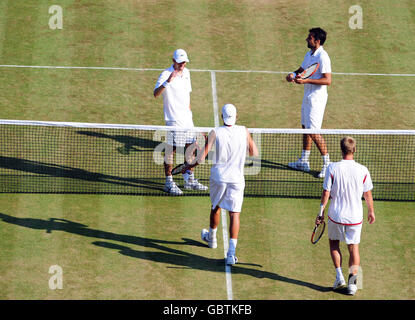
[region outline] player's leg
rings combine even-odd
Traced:
[[[340,241],[338,240],[333,240],[329,239],[330,249],[330,253],[336,273],[336,277],[335,281],[333,285],[333,290],[337,290],[345,287],[346,283],[343,276],[341,268],[342,262],[342,254],[340,248]]]
[[[360,261],[359,244],[349,244],[348,246],[348,250],[350,255],[349,262],[349,267],[352,272],[353,270],[353,274],[357,274],[358,268],[356,267],[360,266]]]
[[[202,229],[201,234],[201,239],[207,243],[210,248],[217,248],[217,240],[216,238],[217,228],[219,224],[221,211],[220,205],[226,191],[226,184],[217,182],[211,179],[210,182],[210,199],[212,204],[211,208],[209,224],[209,229]]]
[[[229,233],[230,238],[229,241],[229,246],[227,254],[227,264],[230,265],[236,264],[238,260],[236,256],[236,249],[238,238],[240,226],[240,212],[237,212],[229,211],[230,220]]]
[[[229,265],[234,265],[238,260],[236,256],[236,247],[237,245],[240,227],[240,214],[242,207],[245,183],[238,183],[236,184],[228,184],[225,197],[223,203],[223,208],[226,208],[228,210],[230,218],[229,233],[229,245],[227,255],[227,259],[226,263]]]
[[[346,230],[346,242],[348,247],[349,255],[349,267],[348,290],[347,294],[354,295],[357,290],[358,272],[360,267],[360,256],[359,247],[362,224],[352,226],[348,226]]]
[[[336,290],[344,288],[346,284],[342,271],[341,267],[342,263],[342,253],[340,249],[340,241],[345,241],[344,236],[344,226],[333,222],[329,219],[327,223],[327,230],[329,241],[330,253],[333,263],[335,269],[336,275],[335,281],[333,285],[333,289]]]
[[[211,209],[209,221],[209,230],[206,229],[202,229],[201,234],[201,239],[207,243],[210,248],[217,248],[217,238],[216,236],[217,232],[217,228],[219,224],[220,220],[221,209],[219,206],[215,206],[215,207]]]
[[[349,244],[348,247],[349,252],[350,256],[349,261],[349,265],[348,290],[347,294],[353,295],[356,293],[357,289],[357,279],[360,262],[359,245],[357,244]]]
[[[166,145],[165,151],[164,162],[164,166],[165,176],[171,176],[172,174],[173,163],[175,151],[175,147],[174,147],[170,145]]]
[[[339,244],[341,242],[338,240],[333,240],[329,239],[330,249],[330,253],[335,269],[341,267],[342,263],[342,255]]]
[[[301,156],[297,161],[289,163],[288,166],[294,169],[306,172],[310,172],[309,158],[311,150],[312,142],[311,137],[307,134],[303,134],[303,146]],[[301,120],[302,128],[305,129],[309,128],[310,124],[310,118],[309,116],[311,105],[307,96],[304,94],[301,109]]]
[[[327,95],[320,95],[318,94],[310,96],[310,102],[311,106],[310,111],[310,129],[321,129],[323,121],[325,108],[327,100]],[[323,161],[323,165],[321,170],[318,176],[321,178],[325,178],[325,172],[330,162],[329,153],[328,155],[327,145],[322,135],[318,134],[314,134],[310,136],[310,137],[317,147],[321,155]]]
[[[312,141],[310,135],[306,134],[303,134],[303,146],[301,156],[296,162],[292,162],[288,164],[288,166],[294,169],[306,172],[310,172],[309,158],[311,151]],[[304,129],[307,127],[303,124],[302,127]],[[302,119],[304,118],[302,115]]]
[[[183,175],[184,183],[184,188],[188,190],[197,190],[204,191],[208,189],[208,187],[202,184],[196,179],[195,180],[194,171],[193,173],[194,168],[190,168],[192,169],[186,171]],[[188,140],[189,143],[186,143],[185,148],[185,161],[190,164],[192,164],[195,160],[196,162],[196,156],[198,152],[202,152],[198,145],[196,139],[195,139],[191,137],[187,137],[190,139],[194,139],[192,140]]]
[[[327,146],[325,140],[323,136],[319,134],[312,134],[310,136],[312,140],[316,145],[321,155],[323,156],[327,154],[328,154]]]
[[[230,221],[229,231],[231,240],[232,239],[237,239],[239,234],[240,224],[240,212],[235,212],[229,211]]]
[[[168,193],[172,195],[182,195],[183,193],[173,180],[172,172],[174,155],[175,153],[175,148],[172,143],[170,144],[166,144],[164,160],[164,169],[166,178],[165,185],[163,190]]]

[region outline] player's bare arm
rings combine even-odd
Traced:
[[[332,80],[331,73],[323,73],[321,78],[319,79],[307,79],[295,78],[294,81],[295,83],[300,84],[304,84],[309,83],[307,84],[324,85],[330,85]]]
[[[363,195],[367,205],[368,209],[368,220],[370,224],[373,224],[375,221],[375,217],[373,201],[372,193],[370,190],[366,192],[365,191]]]
[[[259,152],[257,147],[255,143],[247,129],[248,149],[249,156],[259,156]]]
[[[327,204],[330,196],[330,192],[326,190],[323,190],[321,198],[321,203],[320,205],[322,210],[322,214],[320,217],[319,213],[316,218],[315,224],[320,224],[322,220],[323,222],[324,220],[324,211]]]
[[[204,162],[208,154],[212,149],[216,139],[216,135],[214,130],[212,130],[209,134],[204,147],[202,151],[198,154],[197,161],[193,162],[195,163],[191,165],[188,167],[192,168]]]
[[[163,92],[165,88],[164,83],[154,90],[153,94],[156,99],[162,92]],[[170,83],[181,71],[174,69],[174,70],[170,75],[168,79],[165,81],[168,83]],[[190,109],[190,106],[189,107]]]

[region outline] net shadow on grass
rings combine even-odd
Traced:
[[[182,238],[182,241],[172,241],[157,239],[145,238],[137,236],[119,234],[90,228],[86,225],[65,219],[53,218],[46,220],[35,218],[20,218],[2,213],[0,213],[0,218],[3,222],[27,228],[39,230],[44,230],[48,233],[53,233],[57,231],[65,232],[95,239],[101,239],[92,242],[94,246],[118,251],[120,254],[134,258],[167,264],[169,268],[172,266],[183,268],[222,273],[225,271],[224,266],[224,259],[213,259],[194,254],[181,250],[168,247],[170,245],[201,246],[201,243],[191,239]],[[285,277],[275,273],[244,267],[244,265],[254,265],[246,263],[244,264],[236,265],[232,267],[232,273],[247,275],[257,278],[267,278],[271,280],[280,281],[309,288],[316,291],[325,292],[333,291],[330,287],[324,287],[311,283],[291,278]],[[125,246],[124,244],[137,245],[147,249],[156,249],[160,251],[138,250]],[[114,241],[121,242],[123,245],[115,243],[108,241]]]

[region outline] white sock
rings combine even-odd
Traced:
[[[322,156],[323,162],[325,164],[331,163],[330,162],[329,154],[325,154],[327,155]]]
[[[166,176],[166,183],[172,183],[173,182],[173,178],[172,175],[168,175],[170,176]]]
[[[195,180],[194,173],[192,172],[190,172],[188,178],[189,176],[189,180],[191,181]]]
[[[339,279],[344,279],[342,272],[342,271],[341,267],[337,267],[339,268],[336,268],[336,278]]]
[[[217,228],[211,229],[213,228],[210,228],[209,233],[209,238],[212,239],[216,239],[216,236]]]
[[[189,178],[190,175],[186,172],[187,173],[182,174],[183,178],[185,182],[188,182]]]
[[[305,162],[308,162],[311,151],[312,150],[302,150],[301,160]]]
[[[232,254],[235,254],[237,243],[237,239],[230,238],[229,243],[229,247],[228,252]]]

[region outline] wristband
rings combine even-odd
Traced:
[[[319,216],[321,217],[323,214],[325,206],[322,204],[320,204],[320,211]]]

